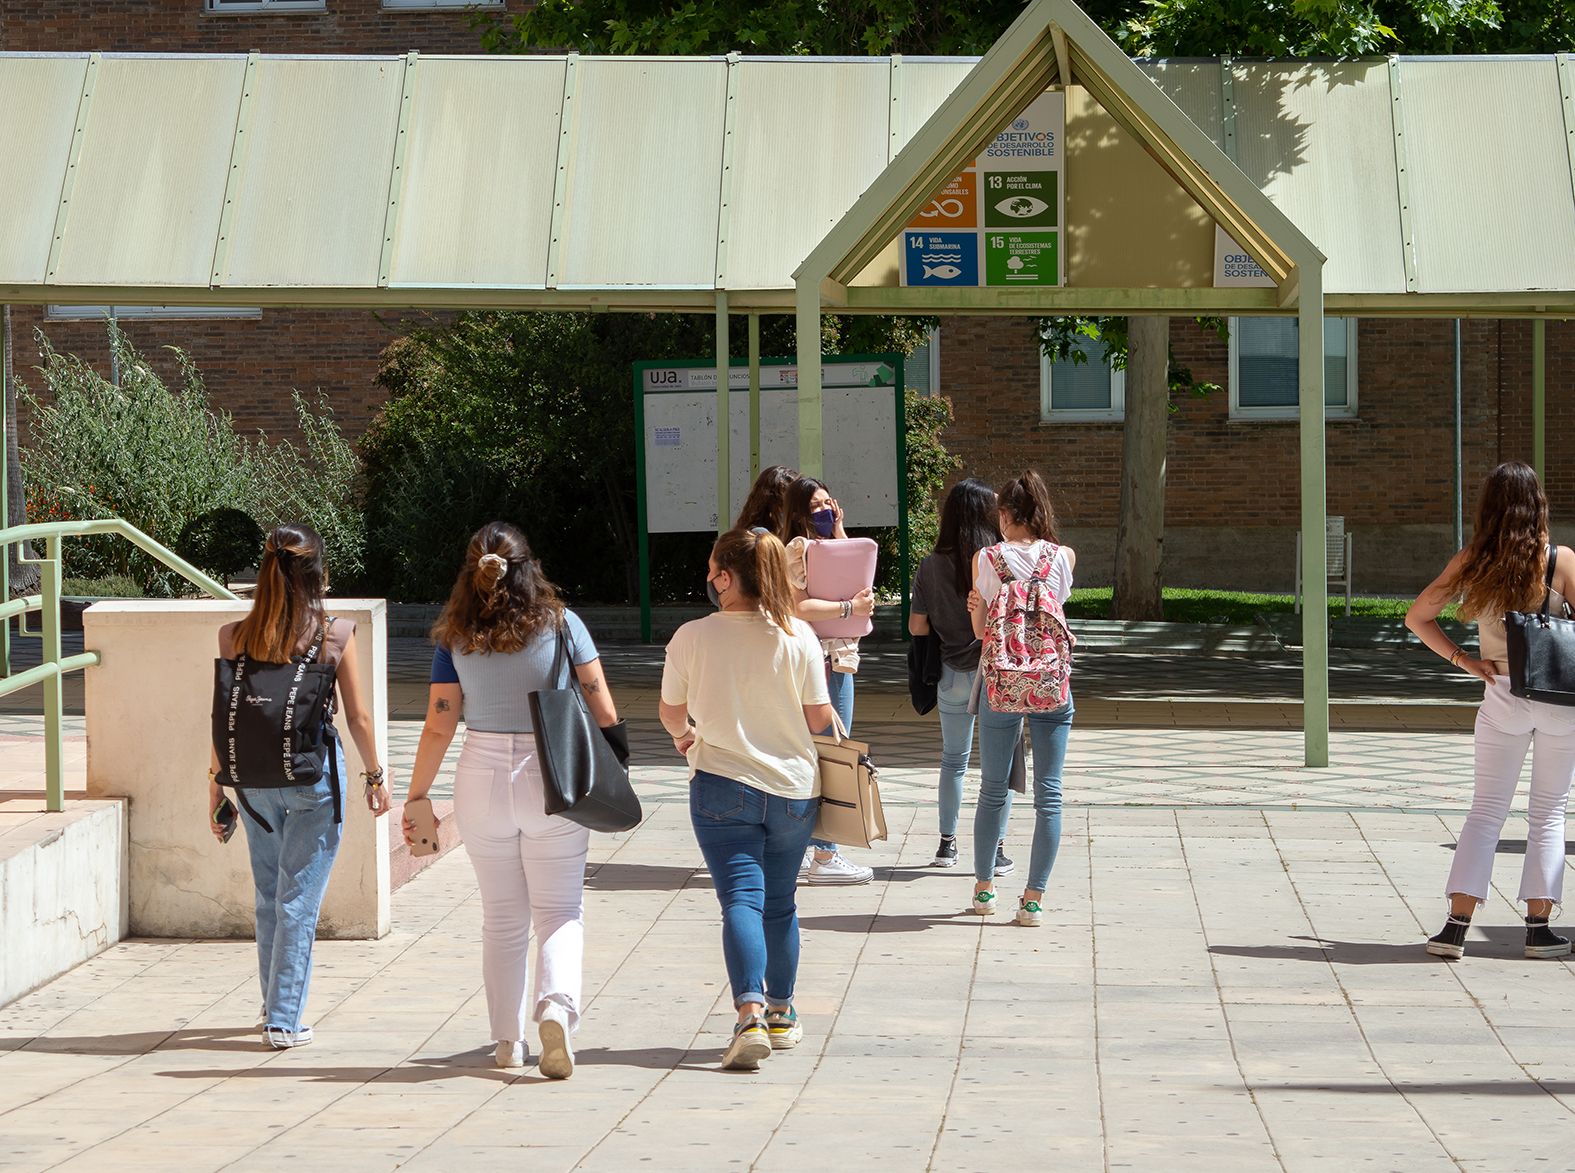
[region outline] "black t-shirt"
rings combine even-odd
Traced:
[[[933,552],[922,560],[915,575],[911,599],[911,611],[927,616],[932,629],[940,638],[943,661],[954,670],[972,672],[976,670],[981,652],[981,641],[975,638],[966,605],[967,589],[959,593],[951,560]]]

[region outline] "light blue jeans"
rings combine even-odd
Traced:
[[[336,822],[331,780],[325,776],[316,785],[267,789],[246,788],[245,800],[274,830],[267,831],[241,806],[256,893],[256,937],[266,1026],[298,1032],[310,984],[313,948],[319,912],[341,837],[341,824]],[[344,801],[343,779],[348,775],[341,752],[339,762],[341,809]]]
[[[1009,781],[1014,751],[1026,715],[1032,746],[1032,779],[1035,825],[1025,888],[1044,892],[1058,851],[1062,820],[1062,773],[1075,709],[1071,699],[1061,708],[1047,713],[998,713],[990,709],[987,692],[982,692],[979,719],[981,786],[975,815],[974,840],[975,876],[980,883],[993,880],[996,848],[1005,833],[1012,803]]]
[[[790,799],[770,794],[721,775],[697,771],[690,782],[691,821],[721,906],[723,918],[723,952],[735,1006],[756,1001],[780,1008],[793,1002],[800,949],[795,897],[798,869],[819,807],[819,799]]]
[[[828,667],[828,688],[830,703],[843,725],[845,731],[851,735],[853,725],[854,697],[854,674],[829,671]],[[838,847],[834,843],[811,838],[811,844],[818,849],[826,851],[835,851]],[[829,735],[833,731],[828,728],[822,735]]]
[[[957,833],[966,772],[970,761],[975,723],[975,718],[968,710],[975,673],[958,670],[943,664],[937,690],[942,742],[939,781],[939,819],[941,836],[952,837]]]

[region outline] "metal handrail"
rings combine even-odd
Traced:
[[[98,664],[99,654],[90,650],[67,658],[62,653],[60,604],[62,593],[62,543],[65,538],[101,535],[119,535],[215,598],[239,601],[239,596],[121,518],[28,524],[0,529],[0,588],[9,587],[4,571],[10,546],[25,542],[44,544],[44,556],[18,559],[40,567],[41,593],[14,600],[0,599],[0,698],[33,685],[43,685],[44,695],[46,809],[54,813],[64,810],[62,712],[64,674]],[[42,662],[37,666],[16,674],[10,672],[10,618],[36,612],[41,613]]]

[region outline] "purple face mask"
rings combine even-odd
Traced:
[[[813,512],[810,516],[811,522],[817,534],[823,538],[831,538],[835,531],[836,515],[834,510],[827,508]]]

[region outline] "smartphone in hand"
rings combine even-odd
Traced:
[[[425,797],[406,801],[403,818],[412,826],[410,853],[414,858],[435,854],[439,851],[438,832],[438,822],[430,800]]]
[[[226,794],[214,809],[211,816],[212,822],[223,830],[219,840],[225,844],[233,837],[239,825],[238,812],[235,806]]]

